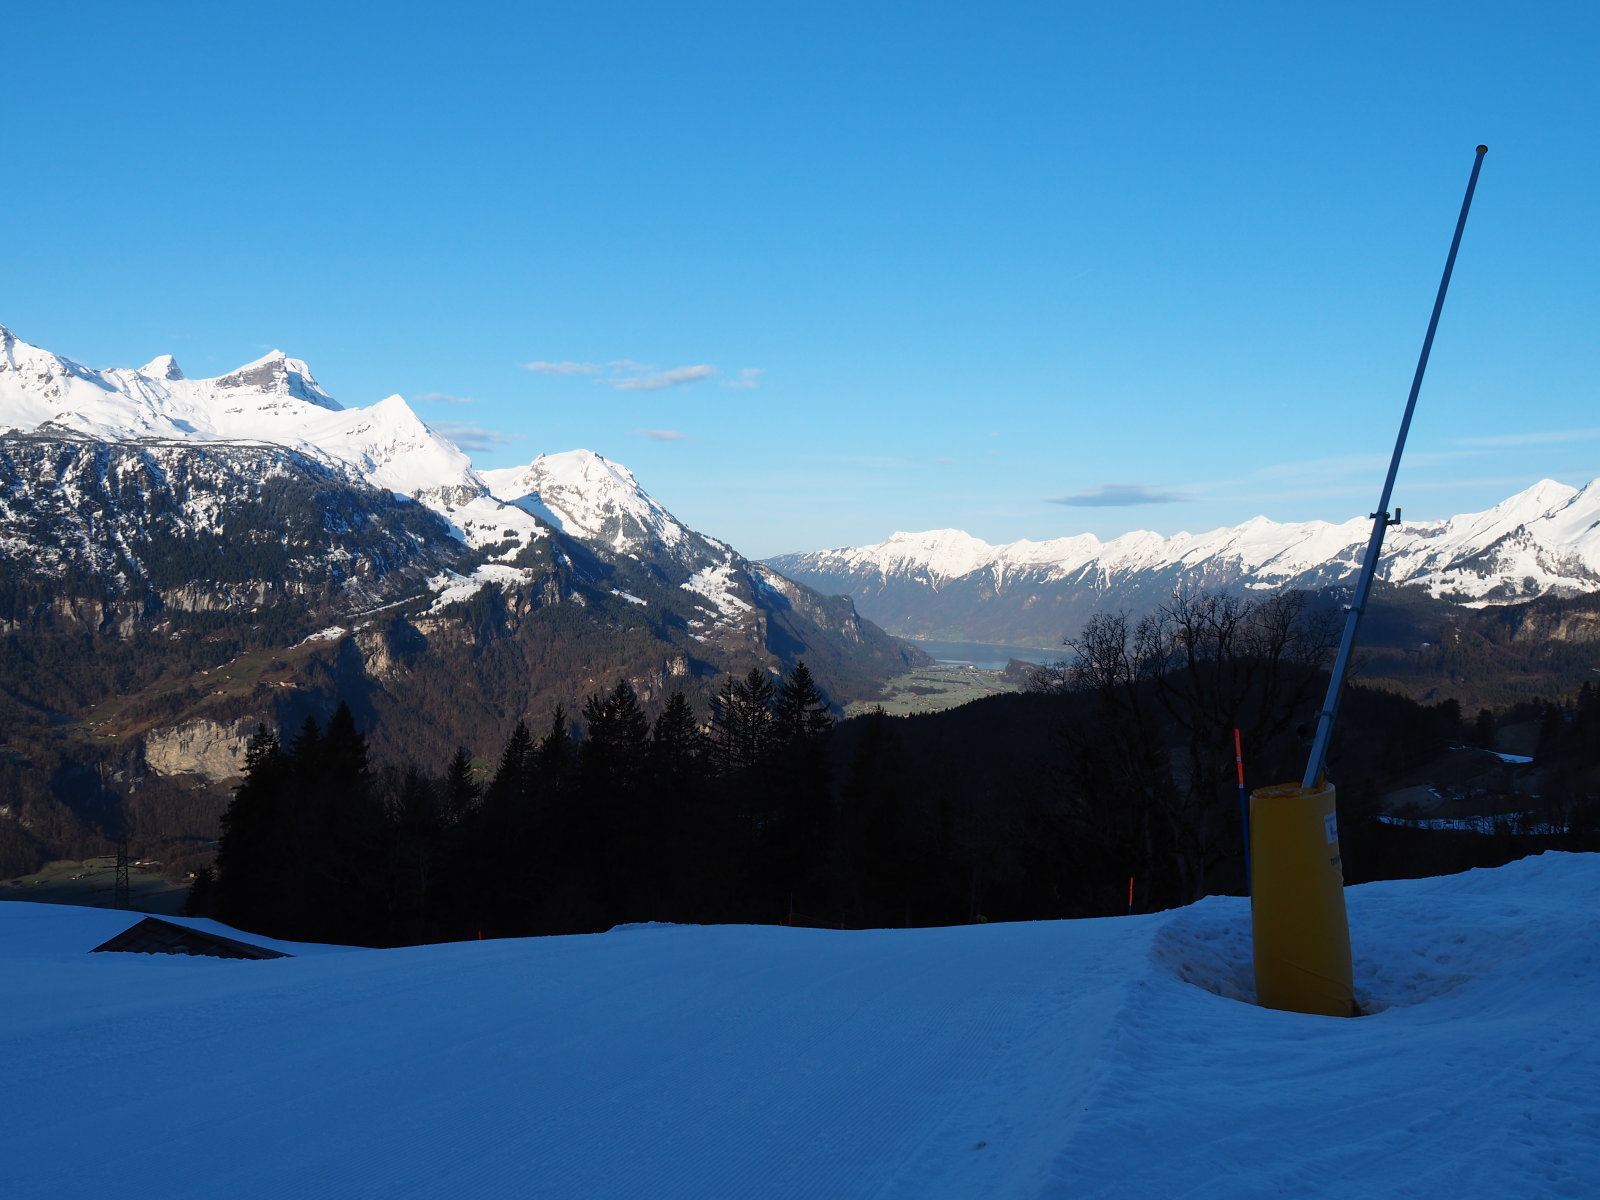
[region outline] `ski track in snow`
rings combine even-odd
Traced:
[[[434,1197],[438,1196],[959,1199],[974,1197],[1586,1196],[1600,1172],[1600,1051],[1592,1034],[1600,858],[1549,854],[1492,872],[1358,887],[1349,892],[1362,1020],[1263,1011],[1250,1004],[1248,905],[1228,897],[1145,917],[914,930],[836,931],[733,926],[627,928],[596,936],[481,942],[381,951],[289,946],[297,958],[255,962],[83,953],[132,922],[129,914],[0,903],[0,959],[8,960],[0,1017],[8,1196]]]

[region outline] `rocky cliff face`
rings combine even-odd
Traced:
[[[230,781],[242,775],[249,740],[257,725],[257,721],[245,718],[224,724],[204,719],[190,721],[170,728],[151,730],[143,739],[144,760],[150,772],[166,776],[192,774],[214,783]]]

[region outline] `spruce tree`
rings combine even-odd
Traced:
[[[674,789],[697,779],[704,770],[708,744],[688,699],[681,690],[673,693],[652,728],[650,753],[651,769],[658,783],[669,783]]]
[[[720,854],[723,838],[707,803],[708,741],[686,696],[680,691],[673,694],[652,728],[645,810],[662,866],[660,875],[664,906],[657,915],[669,920],[694,920],[699,916],[701,899],[712,877],[726,874],[726,865]]]
[[[216,865],[215,910],[221,920],[240,929],[267,932],[279,927],[282,883],[289,865],[284,859],[288,843],[283,793],[288,769],[277,736],[260,724],[247,746],[243,777],[221,819],[221,835]]]
[[[754,668],[742,679],[728,676],[713,703],[712,730],[712,760],[718,773],[728,775],[752,770],[764,762],[772,746],[774,686],[770,678],[758,668]]]
[[[458,747],[456,752],[445,772],[441,802],[443,822],[449,826],[458,825],[475,807],[482,794],[482,788],[471,765],[471,756],[465,747]]]
[[[760,774],[774,802],[775,820],[771,841],[774,866],[793,897],[793,901],[813,909],[835,909],[840,901],[833,888],[823,887],[822,859],[829,851],[834,837],[830,771],[827,744],[834,723],[826,701],[803,662],[797,662],[775,691],[771,755]]]
[[[656,891],[654,824],[643,794],[649,747],[649,724],[628,681],[621,679],[609,694],[589,696],[581,709],[587,731],[578,756],[582,810],[579,849],[592,855],[599,866],[598,881],[603,885],[599,903],[605,923],[648,918],[646,907]]]
[[[498,823],[504,833],[505,827],[514,823],[515,817],[530,789],[535,747],[533,738],[525,722],[519,719],[504,747],[495,773],[484,793],[484,805],[494,823]]]
[[[833,729],[834,719],[825,698],[803,660],[798,662],[777,688],[774,706],[774,724],[777,737],[785,744],[807,743],[820,744]]]

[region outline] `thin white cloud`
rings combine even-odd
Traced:
[[[1533,445],[1600,439],[1600,428],[1573,430],[1535,432],[1460,438],[1454,439],[1452,444],[1481,447],[1497,447]]]
[[[1069,506],[1094,507],[1117,507],[1184,502],[1189,498],[1176,493],[1156,491],[1143,485],[1131,484],[1104,484],[1063,497],[1052,498],[1047,502]]]
[[[473,403],[473,397],[459,396],[446,393],[430,392],[419,395],[414,399],[424,402],[434,402],[460,405]]]
[[[601,367],[593,363],[569,361],[533,361],[522,364],[524,369],[537,373],[554,376],[591,375],[600,373]]]
[[[671,430],[637,429],[632,432],[637,436],[659,441],[686,441],[691,440],[682,432]]]
[[[429,422],[431,428],[467,452],[480,452],[521,439],[525,434],[507,434],[487,429],[470,422],[446,422]]]
[[[673,368],[663,371],[614,379],[608,378],[596,381],[612,387],[617,390],[641,390],[648,391],[663,390],[688,385],[716,375],[717,368],[707,363]]]
[[[763,368],[745,368],[740,370],[738,379],[723,380],[722,386],[731,388],[750,389],[758,387],[758,378],[765,372]]]
[[[898,469],[913,465],[913,459],[905,455],[829,455],[818,457],[815,461],[836,465],[882,469]]]
[[[521,364],[524,369],[552,377],[600,376],[593,381],[620,391],[654,391],[686,386],[721,374],[716,366],[704,363],[661,369],[655,364],[624,358],[607,361],[604,365],[585,361],[534,361]],[[726,386],[745,388],[755,387],[762,370],[757,368],[742,369],[737,379],[726,381]]]

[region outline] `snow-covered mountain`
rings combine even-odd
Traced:
[[[541,455],[525,466],[483,471],[481,476],[491,493],[544,520],[570,536],[607,546],[617,553],[636,554],[639,547],[650,546],[682,562],[727,552],[726,545],[691,531],[642,490],[631,471],[588,450],[575,450]]]
[[[1340,585],[1355,577],[1371,531],[1370,519],[1282,524],[1258,517],[1236,527],[1167,537],[1139,530],[1104,543],[1091,534],[994,546],[955,529],[896,534],[876,545],[777,556],[769,564],[819,590],[851,595],[865,615],[904,635],[1053,643],[1098,609],[1147,609],[1171,594],[1173,587],[1316,588]],[[1421,587],[1435,597],[1463,604],[1478,605],[1600,590],[1600,479],[1580,489],[1545,479],[1487,511],[1430,522],[1406,522],[1387,531],[1379,575],[1388,582]]]
[[[432,718],[451,738],[486,745],[472,722],[503,724],[503,714],[573,699],[626,675],[647,701],[677,687],[706,690],[720,671],[806,660],[841,700],[864,693],[920,656],[860,619],[848,599],[821,596],[685,526],[645,492],[627,469],[585,449],[545,455],[522,467],[484,473],[396,395],[366,407],[344,407],[321,388],[307,364],[276,351],[214,379],[190,379],[169,355],[135,369],[96,370],[27,343],[0,326],[0,631],[45,637],[79,631],[191,643],[223,637],[300,646],[309,634],[335,659],[312,684],[324,691],[393,684],[407,673],[471,675],[473,695]],[[43,667],[30,683],[6,682],[40,712],[66,702]],[[101,685],[91,678],[75,694],[80,701]]]
[[[320,387],[306,364],[277,350],[220,377],[190,380],[169,354],[139,368],[95,370],[21,341],[0,325],[0,428],[111,443],[261,446],[285,447],[368,485],[421,501],[448,519],[466,544],[476,546],[501,539],[508,524],[524,540],[541,535],[538,523],[496,501],[464,452],[425,424],[398,394],[365,408],[344,408]]]

